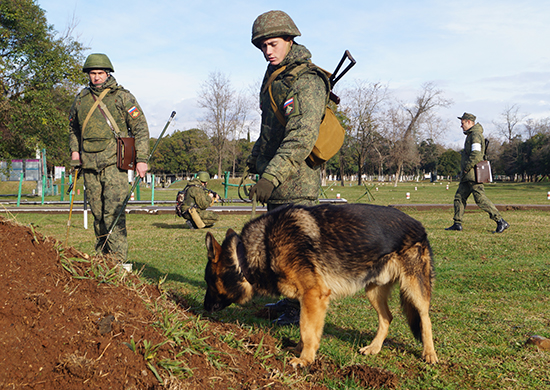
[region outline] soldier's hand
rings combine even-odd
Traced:
[[[136,174],[140,176],[143,179],[145,175],[148,170],[148,166],[147,163],[139,162],[136,164],[136,168],[135,170]]]
[[[268,180],[262,177],[251,189],[249,195],[249,199],[253,199],[254,195],[256,195],[256,198],[259,202],[266,203],[269,199],[275,187],[273,183]]]

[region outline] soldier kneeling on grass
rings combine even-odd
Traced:
[[[194,177],[182,191],[178,192],[176,210],[177,215],[186,219],[186,225],[191,229],[199,229],[212,226],[218,221],[219,217],[215,212],[209,211],[206,209],[213,205],[219,198],[218,194],[206,188],[208,180],[210,179],[209,172],[201,171]]]

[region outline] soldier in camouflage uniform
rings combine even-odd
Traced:
[[[137,160],[136,174],[143,178],[148,170],[147,162],[149,151],[149,131],[145,117],[134,96],[127,90],[120,86],[111,74],[115,70],[106,54],[95,53],[88,56],[82,70],[89,75],[90,84],[78,94],[70,110],[70,138],[71,164],[82,168],[87,194],[94,220],[94,229],[96,237],[96,251],[105,254],[111,254],[120,261],[126,261],[128,248],[125,213],[122,212],[117,224],[109,238],[106,240],[109,229],[119,213],[129,189],[127,171],[118,169],[116,163],[116,133],[122,137],[134,136]],[[105,105],[100,111],[99,106],[95,106],[96,100],[100,100]],[[107,121],[106,117],[114,120],[116,124]]]
[[[269,62],[260,93],[260,101],[262,112],[261,132],[247,161],[250,172],[260,174],[260,179],[250,192],[250,199],[255,195],[260,202],[267,203],[268,211],[286,204],[296,204],[313,205],[318,199],[320,183],[319,170],[310,168],[305,161],[312,150],[318,137],[320,126],[328,99],[329,83],[325,73],[311,63],[311,54],[306,47],[294,42],[294,37],[302,35],[290,17],[282,11],[270,11],[259,16],[254,22],[252,32],[252,43],[263,52],[265,59]],[[283,119],[278,118],[274,109],[268,87],[273,74],[277,75],[271,83],[273,99]]]
[[[192,206],[196,206],[196,210],[206,227],[211,227],[219,219],[218,215],[214,212],[206,210],[208,207],[212,206],[219,197],[206,188],[208,180],[210,179],[208,172],[200,171],[195,178],[188,183],[188,187],[185,193],[183,213],[183,218],[187,219],[187,225],[192,229],[196,229],[197,227],[188,211]]]
[[[461,160],[461,180],[454,199],[454,224],[445,230],[450,230],[461,231],[464,212],[467,202],[468,197],[473,193],[475,202],[480,208],[488,213],[491,219],[497,222],[496,233],[501,233],[510,226],[501,216],[499,212],[494,205],[485,194],[483,184],[475,183],[475,165],[484,159],[485,151],[485,143],[483,135],[483,128],[479,123],[475,123],[476,117],[472,114],[468,113],[464,113],[462,117],[458,117],[461,121],[461,127],[466,137]]]
[[[260,174],[260,180],[250,189],[250,200],[255,194],[259,202],[267,203],[268,211],[289,204],[314,205],[318,200],[320,184],[320,170],[312,168],[305,162],[314,146],[319,134],[319,129],[329,97],[330,86],[326,74],[311,63],[311,54],[306,47],[294,42],[294,38],[301,35],[293,20],[283,11],[269,11],[257,17],[252,27],[252,43],[263,52],[264,57],[269,63],[262,84],[260,95],[260,104],[262,112],[261,132],[247,161],[250,172]],[[275,320],[275,324],[286,325],[299,323],[300,306],[297,300],[284,299],[276,303],[266,305],[269,309],[282,314]]]

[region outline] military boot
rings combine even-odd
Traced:
[[[462,231],[462,225],[456,222],[453,225],[447,228],[445,228],[445,230],[452,231]]]
[[[497,220],[497,227],[495,233],[501,233],[510,226],[505,220],[501,218],[498,222]]]

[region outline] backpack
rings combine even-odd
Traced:
[[[335,155],[339,151],[343,144],[345,136],[345,130],[341,125],[335,114],[328,105],[328,98],[324,116],[319,128],[319,133],[318,138],[310,154],[306,159],[306,163],[312,168],[316,167],[323,164]],[[286,120],[274,101],[271,85],[275,79],[287,66],[283,66],[273,73],[268,80],[264,89],[268,88],[271,101],[271,105],[280,123],[286,127]],[[293,71],[298,74],[308,69],[313,69],[318,73],[326,78],[327,86],[332,84],[328,81],[329,73],[313,64],[303,64],[296,67]],[[329,94],[333,92],[329,91]]]
[[[179,191],[178,192],[176,198],[176,207],[175,205],[176,215],[179,217],[183,217],[184,210],[183,212],[182,209],[185,205],[184,201],[187,191],[190,186],[188,184],[183,190]]]

